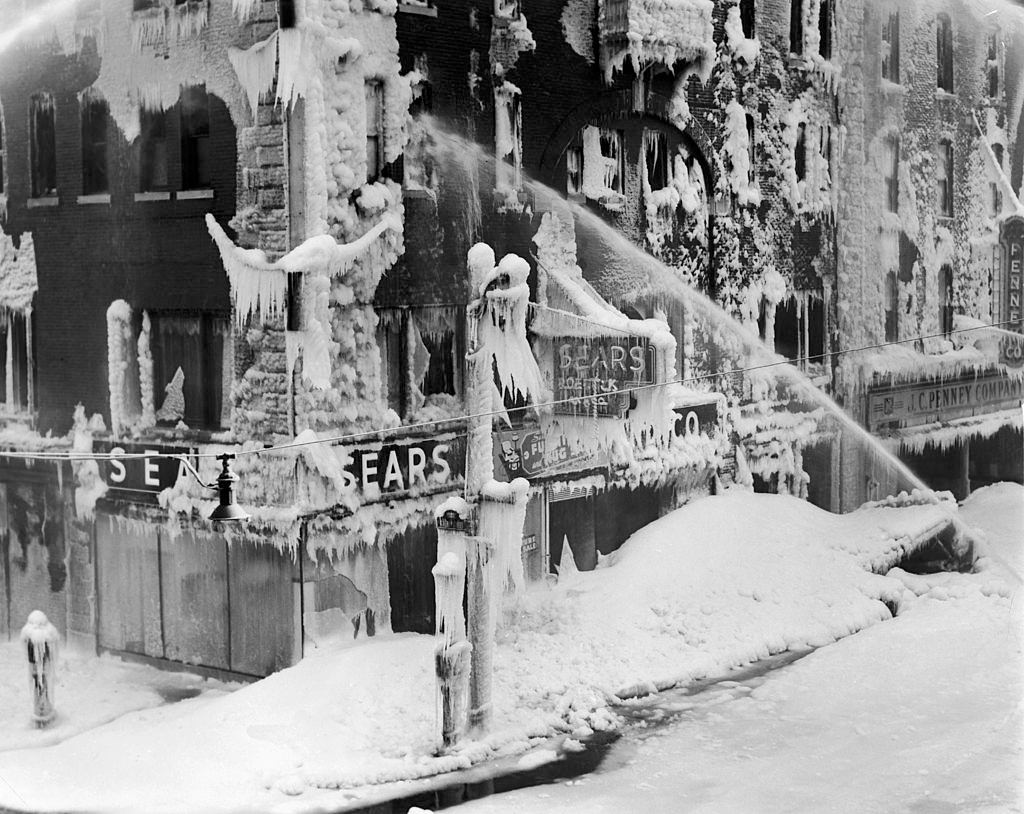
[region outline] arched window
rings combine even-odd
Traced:
[[[937,16],[936,52],[937,56],[937,88],[949,93],[954,93],[953,60],[953,34],[951,20],[947,14],[942,13]]]
[[[953,279],[953,272],[951,267],[947,264],[941,267],[938,277],[939,318],[940,330],[945,336],[949,336],[953,329],[952,283]]]
[[[800,56],[803,52],[803,0],[791,0],[790,39],[790,52]]]
[[[953,206],[954,156],[952,142],[948,139],[941,139],[937,145],[936,158],[936,175],[937,213],[943,217],[953,217],[954,211]]]
[[[885,342],[895,342],[899,339],[898,322],[898,280],[895,272],[891,271],[886,275],[884,287],[885,313]]]

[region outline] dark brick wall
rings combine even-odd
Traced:
[[[203,223],[208,210],[224,225],[235,214],[236,132],[223,102],[210,96],[210,131],[214,199],[135,202],[138,187],[133,161],[139,144],[128,144],[112,120],[108,124],[108,165],[110,177],[110,203],[86,204],[75,201],[82,190],[82,156],[78,93],[94,81],[98,67],[94,50],[86,48],[78,58],[36,51],[19,51],[0,66],[0,97],[5,113],[9,202],[5,231],[14,234],[30,231],[34,234],[39,287],[35,308],[36,319],[37,405],[40,431],[66,432],[75,403],[82,401],[88,414],[101,412],[109,422],[106,309],[113,300],[123,298],[135,309],[229,309],[228,286],[218,254]],[[55,97],[58,206],[28,207],[28,99],[37,91],[50,91]],[[168,112],[168,170],[172,192],[181,185],[177,107]]]

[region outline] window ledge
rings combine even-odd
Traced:
[[[422,187],[407,187],[403,189],[403,197],[408,198],[431,199],[436,200],[438,194],[433,190]]]
[[[211,199],[215,198],[213,189],[194,189],[192,190],[181,190],[176,192],[175,196],[177,200],[188,200]]]
[[[138,192],[134,194],[134,201],[139,202],[168,201],[170,200],[170,192],[166,191],[149,191],[147,192]]]
[[[935,95],[936,99],[941,101],[943,100],[952,101],[957,99],[957,93],[940,88],[936,88]]]
[[[111,195],[108,193],[99,193],[97,194],[81,195],[77,196],[76,202],[79,204],[111,204]]]
[[[404,3],[400,2],[398,6],[398,12],[437,18],[437,10],[435,7],[422,5],[414,3]]]
[[[58,196],[54,195],[34,198],[28,198],[26,203],[28,208],[51,207],[58,206],[59,202]]]

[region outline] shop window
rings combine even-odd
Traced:
[[[663,131],[644,130],[644,141],[645,161],[648,185],[653,190],[664,189],[669,184],[667,136]]]
[[[889,212],[897,213],[899,197],[899,160],[900,148],[899,139],[895,137],[888,137],[884,143],[883,166],[886,200],[886,205]]]
[[[140,114],[139,159],[139,191],[144,192],[166,190],[168,186],[168,157],[166,115],[164,111],[152,111],[143,109]]]
[[[937,88],[948,93],[953,93],[954,89],[953,64],[953,36],[951,18],[945,13],[937,15],[936,55],[937,81]]]
[[[756,34],[755,21],[755,0],[740,0],[740,17],[743,34],[745,38],[750,39],[754,38]]]
[[[568,148],[566,154],[566,192],[570,195],[580,195],[583,191],[583,152],[581,146],[575,145]]]
[[[945,264],[940,269],[938,279],[939,319],[940,330],[943,335],[948,337],[953,329],[953,315],[952,294],[953,272],[949,265]]]
[[[204,86],[190,86],[182,90],[179,105],[181,133],[181,188],[185,190],[206,189],[211,188],[212,168],[210,148],[210,122],[208,96]]]
[[[159,423],[173,426],[182,420],[190,429],[217,429],[224,425],[223,414],[224,375],[231,368],[225,364],[225,354],[230,352],[230,326],[227,316],[213,313],[189,314],[170,312],[151,312],[151,351],[153,359],[153,403],[158,409],[156,416]]]
[[[803,4],[804,0],[791,0],[790,7],[790,53],[800,56],[803,52]]]
[[[832,56],[833,40],[833,0],[822,0],[819,6],[819,14],[818,18],[819,32],[819,55],[826,60],[831,60]]]
[[[806,173],[806,124],[802,122],[798,126],[797,137],[794,152],[795,173],[798,181],[805,181]]]
[[[987,55],[986,72],[988,97],[993,100],[998,100],[1000,96],[1000,67],[999,63],[1000,41],[1000,33],[998,29],[989,34],[987,38]]]
[[[106,100],[88,97],[83,99],[81,113],[82,169],[82,191],[84,195],[100,194],[109,192],[107,145],[109,110]]]
[[[31,197],[36,198],[56,195],[55,105],[52,95],[48,93],[39,93],[31,96],[29,104],[29,125],[31,184]]]
[[[896,84],[900,83],[900,64],[899,11],[893,11],[888,14],[887,18],[883,20],[881,33],[882,47],[881,75],[883,79]]]
[[[366,136],[366,170],[367,181],[371,182],[381,178],[384,168],[384,83],[377,79],[366,80],[364,85]]]
[[[953,217],[954,211],[953,203],[954,159],[952,142],[948,139],[943,139],[938,142],[936,157],[936,185],[938,214],[943,217]]]
[[[31,310],[25,314],[1,309],[0,315],[0,352],[3,358],[2,368],[5,374],[0,384],[0,402],[6,412],[17,412],[32,411],[34,407],[34,380],[33,333],[34,321]]]
[[[885,321],[885,342],[895,342],[899,339],[898,322],[898,300],[899,296],[897,276],[895,272],[890,272],[886,275],[884,287]]]

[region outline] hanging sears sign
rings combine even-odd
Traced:
[[[597,336],[593,337],[558,337],[553,340],[554,360],[554,397],[556,401],[578,398],[582,401],[555,404],[554,413],[566,415],[595,415],[605,417],[623,417],[630,408],[630,394],[616,392],[635,386],[655,383],[656,351],[647,338],[632,336]]]

